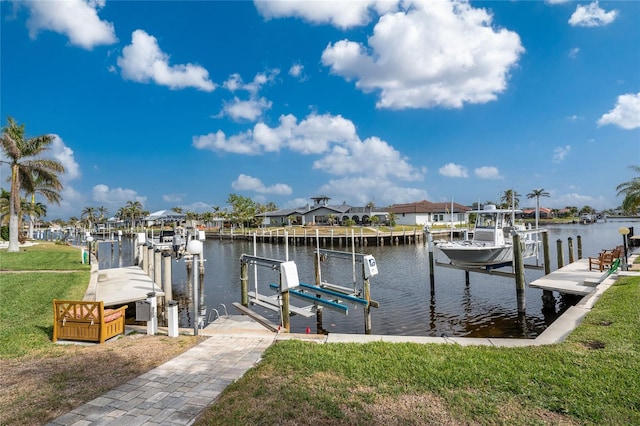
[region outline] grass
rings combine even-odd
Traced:
[[[475,346],[372,343],[366,344],[319,344],[296,341],[279,342],[269,348],[260,364],[224,391],[218,402],[207,410],[197,424],[426,424],[612,424],[621,425],[640,424],[640,278],[623,278],[607,291],[579,327],[562,344],[523,348],[502,348]]]
[[[20,252],[9,253],[5,250],[0,250],[0,270],[8,271],[29,270],[74,270],[89,271],[91,266],[81,263],[81,251],[74,247],[50,243],[38,243],[40,244],[21,248]]]
[[[16,254],[0,250],[0,269],[6,270],[0,274],[0,424],[42,425],[165,362],[201,341],[198,337],[182,336],[175,338],[134,334],[99,345],[58,345],[51,342],[53,322],[53,299],[82,299],[89,282],[89,267],[80,263],[80,250],[66,246],[43,243]]]
[[[90,274],[88,266],[80,263],[80,251],[76,248],[48,243],[44,243],[28,247],[17,253],[8,253],[4,250],[0,252],[0,267],[4,270],[14,271],[13,273],[3,272],[0,282],[0,358],[14,358],[50,347],[53,322],[52,299],[82,299],[88,283]],[[56,273],[40,272],[24,273],[14,272],[25,271],[64,270],[73,272]]]
[[[619,280],[601,298],[580,326],[562,344],[525,348],[464,347],[456,345],[391,344],[387,343],[321,345],[297,341],[278,342],[267,350],[261,363],[224,391],[217,403],[209,408],[197,424],[269,424],[292,425],[382,424],[389,425],[420,424],[585,424],[640,425],[640,278],[628,277]],[[16,273],[3,272],[0,276],[0,410],[3,424],[42,424],[171,358],[197,342],[196,338],[185,336],[175,339],[158,336],[135,335],[106,344],[87,347],[54,345],[50,342],[53,298],[82,298],[90,274],[79,262],[78,250],[60,246],[33,246],[13,260],[15,270],[33,270],[35,262],[48,263],[46,252],[68,266],[52,265],[44,269],[81,269],[73,272],[55,273],[40,272]],[[0,251],[0,264],[4,265],[8,253]]]

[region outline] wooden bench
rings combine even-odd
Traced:
[[[53,304],[54,312],[53,343],[59,339],[66,340],[77,340],[104,343],[104,341],[120,334],[124,334],[125,327],[124,325],[126,305],[117,309],[104,309],[104,302],[54,300]]]
[[[605,268],[609,269],[613,264],[615,260],[621,257],[622,253],[622,247],[617,247],[612,250],[605,250],[601,252],[597,258],[589,257],[589,270],[591,271],[593,266],[598,266],[600,272],[603,272]]]

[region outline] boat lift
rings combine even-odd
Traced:
[[[241,259],[241,280],[242,306],[247,309],[250,303],[280,313],[281,323],[287,331],[290,331],[289,315],[297,314],[308,318],[317,315],[318,332],[322,331],[322,312],[324,307],[335,310],[347,315],[350,306],[346,303],[364,306],[365,318],[365,333],[370,334],[371,330],[370,307],[379,307],[379,303],[370,299],[370,289],[369,278],[378,273],[376,261],[373,256],[364,254],[322,250],[318,248],[315,252],[315,269],[316,281],[315,285],[300,282],[298,277],[297,268],[294,262],[265,258],[254,255],[242,254]],[[351,259],[353,264],[353,289],[321,281],[321,271],[320,262],[330,257],[334,257],[342,259]],[[270,288],[277,291],[276,295],[270,296],[259,294],[257,286],[257,266],[265,267],[279,272],[279,283],[268,284]],[[255,291],[249,291],[248,266],[253,264],[256,268],[255,279]],[[304,307],[293,306],[289,303],[290,295],[314,304]],[[362,290],[357,290],[356,269],[356,263],[362,264]],[[245,308],[244,313],[248,313]]]

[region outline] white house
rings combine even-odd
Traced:
[[[399,204],[395,204],[387,208],[390,213],[394,213],[396,224],[413,226],[418,225],[422,226],[427,225],[431,226],[435,224],[453,224],[454,226],[468,223],[468,212],[472,209],[458,203],[444,202],[435,203],[429,201],[423,200],[415,203]]]

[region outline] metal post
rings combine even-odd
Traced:
[[[193,258],[194,265],[193,263],[193,322],[194,336],[198,335],[199,302],[198,279],[199,274],[197,273],[198,269],[198,265],[199,255],[195,254],[194,253]]]
[[[315,301],[316,315],[316,322],[317,334],[323,334],[324,331],[323,326],[323,307],[316,302]],[[321,286],[320,258],[319,247],[317,247],[317,252],[314,258],[315,286]],[[316,297],[321,297],[321,294],[316,294]]]

